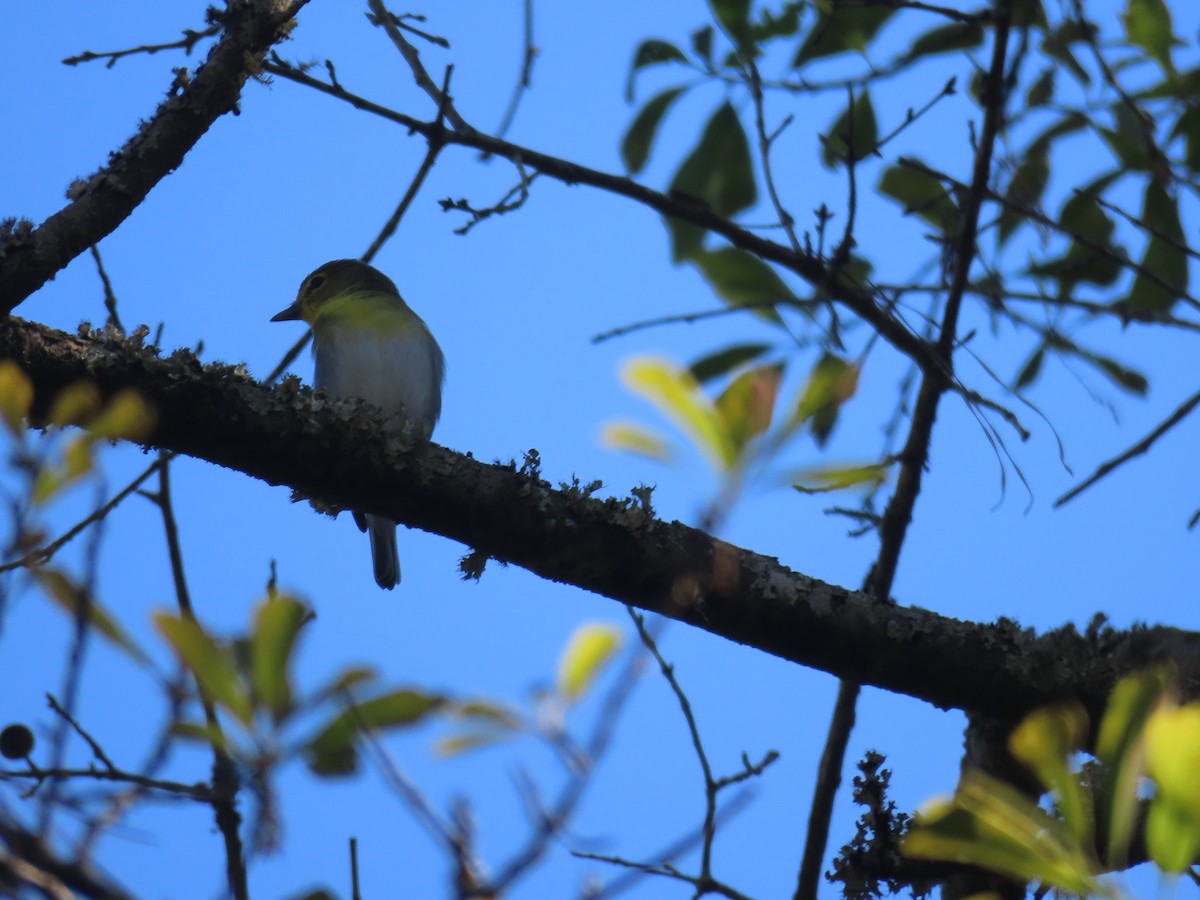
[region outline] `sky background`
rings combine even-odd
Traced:
[[[596,345],[592,336],[621,325],[719,306],[693,269],[672,267],[661,219],[624,199],[540,178],[524,208],[456,236],[462,218],[435,203],[446,196],[488,206],[517,182],[512,165],[449,147],[398,231],[375,260],[437,335],[449,363],[443,415],[434,440],[483,460],[510,460],[536,447],[548,481],[600,479],[615,496],[652,483],[658,516],[694,524],[717,484],[701,457],[673,432],[680,454],[669,466],[603,448],[601,427],[618,418],[671,430],[618,376],[623,361],[650,352],[683,362],[738,340],[770,341],[789,355],[789,397],[818,352],[786,346],[783,333],[745,315],[644,330]],[[1059,511],[1052,499],[1149,430],[1195,390],[1193,337],[1099,322],[1080,331],[1090,345],[1144,370],[1153,385],[1146,401],[1126,396],[1091,370],[1050,360],[1031,394],[1063,440],[1074,476],[1060,464],[1053,430],[1032,414],[1028,443],[1009,442],[1033,494],[1001,467],[969,409],[949,397],[940,412],[927,476],[893,592],[900,602],[979,622],[1006,616],[1039,630],[1086,622],[1100,609],[1120,628],[1142,620],[1198,628],[1196,539],[1185,523],[1200,502],[1195,476],[1196,423],[1188,421],[1143,457]],[[126,327],[163,324],[163,348],[203,346],[202,359],[242,364],[264,378],[301,333],[296,324],[270,324],[309,271],[328,259],[361,255],[389,216],[425,153],[421,139],[306,88],[280,80],[246,85],[239,116],[225,116],[101,248]],[[377,666],[386,682],[522,704],[551,680],[562,645],[582,621],[610,622],[633,638],[626,612],[611,601],[491,563],[479,585],[460,580],[462,545],[401,527],[402,586],[385,594],[372,582],[366,538],[347,520],[322,518],[281,490],[200,461],[181,460],[171,469],[187,575],[198,614],[218,634],[244,629],[276,560],[280,586],[303,597],[319,615],[303,636],[299,680],[310,687],[351,662]],[[1,212],[40,221],[60,207],[69,182],[95,171],[157,105],[179,65],[197,66],[209,43],[187,60],[178,51],[69,68],[63,57],[174,39],[184,27],[202,28],[203,3],[10,4],[0,15]],[[750,896],[791,895],[815,773],[837,681],[684,626],[669,627],[661,643],[690,699],[717,775],[776,749],[782,757],[757,783],[754,803],[720,830],[713,871]],[[620,172],[619,139],[636,111],[622,97],[630,58],[644,36],[679,41],[708,19],[703,3],[537,4],[534,81],[509,135],[513,141],[605,171]],[[347,839],[356,835],[365,896],[445,896],[450,867],[371,766],[350,780],[319,781],[295,762],[279,778],[285,841],[279,854],[252,861],[251,893],[277,898],[322,885],[348,897]],[[678,705],[657,672],[646,673],[571,829],[572,846],[643,860],[702,822],[703,783]],[[484,862],[499,866],[529,833],[514,775],[528,770],[550,796],[563,771],[533,740],[445,760],[432,752],[441,729],[425,727],[387,741],[389,752],[440,810],[469,797]],[[832,501],[764,483],[749,491],[724,522],[721,536],[821,580],[857,588],[878,548],[875,538],[850,539],[846,520],[824,514]],[[208,807],[152,803],[103,841],[99,858],[113,876],[143,897],[217,897],[222,890],[221,848]],[[466,120],[488,132],[498,124],[521,65],[520,2],[431,6],[425,27],[452,40],[449,52],[421,46],[430,72],[454,62],[453,95]],[[848,764],[872,748],[887,754],[897,806],[908,810],[954,786],[964,717],[869,688],[862,696]],[[434,114],[385,35],[363,19],[364,4],[312,0],[281,53],[290,60],[333,60],[344,86],[420,118]],[[175,604],[158,511],[135,496],[111,516],[103,535],[100,598],[168,673],[172,659],[150,624],[151,613]],[[72,623],[17,578],[0,630],[0,720],[48,729],[45,692],[58,692]],[[155,685],[123,656],[92,642],[77,715],[121,767],[139,766],[163,709]],[[796,116],[775,155],[782,193],[803,229],[820,203],[844,209],[844,180],[817,165],[818,138],[846,101],[839,93],[769,98],[769,116]],[[795,466],[877,459],[903,365],[885,348],[875,351],[826,451],[799,440],[780,463]],[[912,278],[930,245],[893,204],[868,197],[860,210],[859,245],[888,279]],[[104,319],[101,285],[87,254],[15,311],[66,331]],[[904,134],[887,153],[915,153],[966,178],[968,98],[960,93]],[[725,89],[704,85],[673,111],[642,181],[663,188]],[[105,450],[103,483],[78,488],[52,507],[48,526],[56,535],[151,461],[134,448]],[[885,83],[873,99],[884,130],[967,66],[960,57],[933,64],[915,81]],[[557,849],[514,895],[572,896],[586,880],[621,874]],[[987,319],[972,307],[966,325],[982,329],[976,349],[1003,378],[1012,379],[1031,348],[1029,335],[987,334]],[[1067,141],[1055,159],[1054,211],[1068,180],[1101,166],[1092,143]],[[181,749],[165,774],[186,781],[207,777],[209,755]],[[843,789],[830,843],[848,841],[855,813]],[[680,77],[663,69],[638,81],[639,103]],[[1192,39],[1200,13],[1176,2],[1177,33]],[[649,881],[634,896],[688,896],[685,886]],[[964,356],[959,372],[971,386],[1002,392]],[[593,697],[568,720],[585,736],[597,710]],[[902,28],[881,42],[884,59],[912,33]],[[61,558],[78,571],[85,541],[75,542]],[[0,800],[10,812],[30,806],[7,788]],[[875,185],[882,163],[864,164],[863,185]],[[1185,208],[1185,232],[1194,240],[1197,210]],[[311,380],[307,352],[291,370]]]

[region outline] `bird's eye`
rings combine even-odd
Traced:
[[[308,286],[311,291],[319,288],[326,282],[326,277],[323,275],[315,275],[310,278]]]

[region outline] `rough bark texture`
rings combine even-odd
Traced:
[[[77,256],[115,230],[145,198],[152,188],[181,164],[185,155],[221,115],[235,110],[245,81],[260,70],[266,51],[285,36],[296,13],[308,0],[240,0],[230,3],[223,17],[224,33],[191,79],[173,90],[123,147],[113,153],[102,170],[72,186],[70,203],[32,230],[17,229],[0,244],[0,314],[7,314]]]
[[[60,388],[84,378],[94,381],[105,395],[133,386],[158,410],[158,425],[146,445],[204,459],[344,508],[361,509],[460,541],[492,558],[519,565],[539,575],[671,617],[766,652],[852,680],[917,697],[939,706],[1006,718],[1052,698],[1073,695],[1098,711],[1116,677],[1156,660],[1173,658],[1189,685],[1200,676],[1200,635],[1164,627],[1081,635],[1071,627],[1041,637],[1008,621],[986,624],[959,621],[916,607],[876,603],[863,593],[819,581],[679,523],[659,521],[635,499],[595,499],[573,488],[556,489],[512,465],[487,464],[434,444],[422,443],[379,421],[368,406],[316,397],[293,379],[276,388],[265,387],[234,366],[200,364],[187,350],[164,357],[135,341],[116,341],[97,335],[73,336],[13,317],[0,323],[0,358],[14,358],[36,383],[35,424]]]

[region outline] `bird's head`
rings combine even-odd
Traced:
[[[386,276],[373,267],[357,260],[342,259],[328,262],[317,268],[304,279],[295,300],[290,306],[273,316],[271,321],[303,320],[311,325],[323,312],[330,311],[340,303],[363,294],[384,295],[400,297],[395,284]]]

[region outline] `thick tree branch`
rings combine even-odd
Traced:
[[[273,390],[226,365],[201,366],[187,350],[164,359],[136,343],[73,336],[13,317],[0,324],[0,358],[13,358],[32,376],[37,391],[32,418],[37,426],[58,390],[80,379],[91,379],[106,396],[126,386],[138,389],[158,410],[157,430],[146,444],[204,459],[345,508],[360,509],[460,541],[495,559],[521,566],[545,578],[566,583],[673,618],[786,659],[854,681],[917,697],[937,706],[993,715],[1012,715],[1052,698],[1070,695],[1099,711],[1116,677],[1160,659],[1173,659],[1187,684],[1200,684],[1200,635],[1162,626],[1085,638],[1070,627],[1041,637],[1006,620],[995,624],[962,622],[920,608],[883,604],[863,593],[824,583],[676,522],[660,522],[634,500],[594,499],[575,489],[559,490],[508,465],[484,463],[381,425],[367,405],[310,395],[293,381]]]
[[[309,0],[235,0],[224,15],[224,33],[190,81],[166,99],[130,140],[112,155],[106,167],[72,187],[70,203],[31,232],[12,238],[0,247],[0,315],[7,314],[83,251],[114,231],[143,200],[154,186],[182,163],[185,155],[219,116],[235,110],[245,80],[258,72],[266,51],[286,35],[293,17]]]

